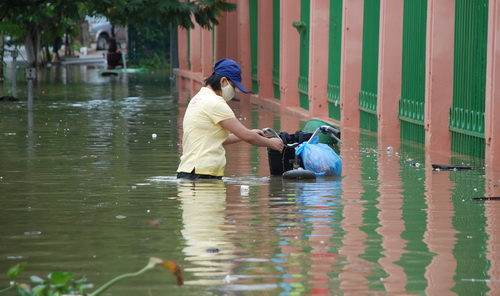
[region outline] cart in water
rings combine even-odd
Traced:
[[[314,179],[318,175],[340,175],[342,163],[340,158],[333,150],[330,146],[341,142],[340,137],[340,131],[329,125],[326,124],[318,126],[312,133],[302,131],[298,131],[293,134],[282,132],[278,133],[269,127],[262,130],[265,133],[269,133],[281,139],[285,145],[285,149],[281,152],[274,150],[268,148],[268,159],[271,176],[282,176],[289,179]],[[319,135],[328,136],[320,139]]]

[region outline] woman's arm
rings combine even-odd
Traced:
[[[232,118],[221,121],[220,124],[231,133],[224,143],[224,145],[235,143],[241,141],[241,140],[256,146],[266,147],[270,148],[274,150],[281,151],[284,147],[282,140],[277,138],[267,138],[262,136],[258,133],[245,127],[237,118]]]

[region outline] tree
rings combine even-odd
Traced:
[[[112,23],[124,25],[131,24],[139,26],[154,20],[166,28],[170,25],[188,28],[194,27],[194,22],[205,28],[210,28],[218,23],[218,18],[226,11],[231,11],[237,8],[235,4],[228,3],[223,0],[201,0],[197,1],[165,0],[102,0],[98,1],[84,0],[3,0],[0,4],[0,23],[10,23],[21,24],[23,28],[23,38],[27,53],[28,66],[39,66],[41,62],[39,55],[43,42],[50,42],[49,38],[54,38],[64,32],[64,34],[71,33],[71,27],[83,20],[85,15],[105,15]],[[1,33],[13,33],[1,31]],[[0,31],[4,27],[0,26]]]
[[[19,38],[25,46],[27,57],[28,66],[39,66],[41,63],[40,54],[42,46],[50,44],[57,38],[61,38],[64,34],[69,33],[79,19],[83,18],[82,13],[81,4],[76,1],[67,1],[61,0],[57,1],[41,0],[7,0],[0,3],[0,23],[5,25],[0,26],[1,33],[10,35]],[[17,24],[17,31],[11,30],[7,24]]]

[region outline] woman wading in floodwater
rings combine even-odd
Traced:
[[[215,64],[213,74],[205,80],[205,85],[190,101],[183,120],[183,137],[182,141],[183,151],[177,173],[177,178],[198,179],[219,179],[223,177],[226,163],[225,152],[225,146],[242,141],[258,146],[270,148],[279,151],[283,151],[284,145],[280,138],[265,138],[260,130],[251,130],[245,127],[236,117],[234,113],[227,103],[234,97],[237,87],[241,92],[248,93],[241,83],[241,68],[236,62],[230,59],[222,59]]]

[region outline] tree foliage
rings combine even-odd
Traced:
[[[38,56],[42,47],[47,45],[55,39],[63,35],[76,35],[80,29],[79,24],[83,21],[85,16],[103,15],[113,23],[119,25],[133,25],[137,27],[153,22],[167,28],[171,25],[175,27],[192,28],[196,23],[205,28],[210,28],[217,24],[220,17],[225,11],[233,11],[237,5],[221,0],[200,0],[196,1],[184,0],[101,0],[97,1],[89,0],[1,0],[0,5],[0,35],[5,35],[18,37],[19,43],[25,44],[28,55],[28,64],[35,65],[40,62]]]

